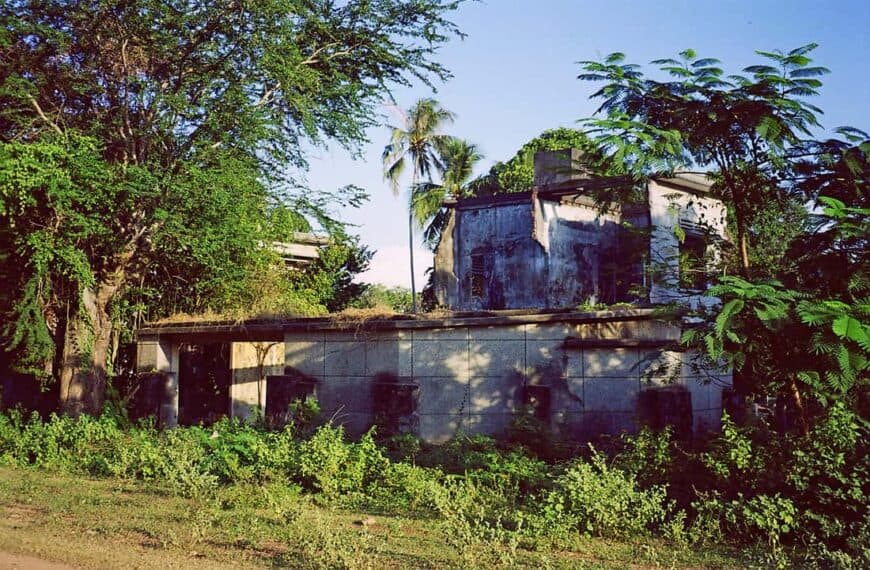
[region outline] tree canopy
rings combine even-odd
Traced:
[[[606,170],[601,166],[598,145],[583,130],[561,127],[545,131],[525,144],[507,161],[494,164],[488,172],[469,183],[470,190],[477,196],[529,191],[534,186],[534,156],[536,152],[560,150],[571,148],[581,150],[586,163],[595,173],[606,174]]]
[[[440,144],[438,149],[440,167],[439,180],[419,182],[412,190],[410,206],[415,219],[422,229],[425,243],[432,249],[436,247],[448,218],[448,212],[443,203],[447,200],[453,200],[470,195],[469,182],[476,164],[483,158],[476,145],[455,137],[449,137]]]
[[[334,142],[355,151],[392,86],[448,78],[449,72],[435,60],[439,46],[460,33],[448,18],[462,0],[381,1],[275,0],[211,3],[182,0],[91,0],[82,2],[13,0],[0,5],[0,216],[6,241],[0,260],[17,268],[14,293],[5,299],[7,345],[29,369],[59,378],[66,411],[100,411],[111,352],[127,310],[138,303],[178,310],[220,308],[236,298],[255,273],[268,272],[274,257],[267,246],[273,212],[283,207],[336,231],[327,206],[341,202],[357,204],[364,196],[358,187],[325,193],[305,186],[306,146]]]
[[[603,100],[598,110],[603,116],[584,121],[614,168],[628,174],[642,175],[681,168],[713,169],[717,180],[713,192],[731,207],[738,256],[738,270],[746,276],[750,273],[751,234],[774,203],[782,206],[788,201],[787,188],[778,184],[777,175],[785,165],[790,155],[819,124],[820,110],[806,100],[817,94],[826,68],[813,65],[809,54],[818,46],[809,44],[785,53],[758,51],[763,63],[745,68],[744,75],[726,75],[718,59],[702,57],[690,48],[681,52],[678,59],[668,58],[650,62],[672,78],[666,82],[645,77],[639,65],[626,63],[623,53],[612,53],[601,61],[583,61],[581,79],[605,84],[591,96]]]
[[[707,170],[715,181],[711,192],[728,206],[730,230],[735,239],[736,254],[725,267],[740,276],[726,275],[708,292],[722,303],[696,316],[704,318],[697,328],[686,332],[683,340],[707,356],[708,362],[734,371],[735,387],[744,395],[786,397],[805,432],[811,407],[838,401],[857,402],[866,394],[870,355],[868,312],[868,223],[870,212],[866,207],[870,137],[855,127],[836,128],[837,138],[821,138],[820,109],[808,101],[817,94],[827,69],[813,64],[809,54],[818,46],[811,44],[788,51],[758,51],[761,63],[744,68],[742,75],[726,75],[717,59],[700,57],[693,49],[651,63],[671,78],[665,82],[645,77],[640,65],[626,63],[624,54],[614,53],[599,61],[584,61],[580,79],[604,84],[592,96],[603,100],[597,116],[584,121],[612,167],[639,178],[684,167]]]

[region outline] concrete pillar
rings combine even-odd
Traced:
[[[179,345],[171,340],[155,336],[139,338],[137,345],[137,371],[141,374],[159,374],[160,389],[156,392],[159,394],[158,417],[161,426],[168,427],[176,427],[178,422],[179,394],[178,372],[179,364]]]

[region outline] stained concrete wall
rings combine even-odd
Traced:
[[[435,294],[441,304],[455,310],[570,308],[586,303],[648,301],[653,304],[680,301],[693,306],[716,302],[703,296],[703,292],[680,288],[679,262],[680,244],[675,228],[701,230],[716,238],[710,242],[710,252],[717,256],[719,244],[726,237],[726,210],[722,202],[708,196],[709,180],[701,174],[681,173],[674,178],[651,179],[647,188],[647,204],[603,212],[587,197],[561,193],[530,193],[460,201],[454,209],[435,254]],[[649,297],[638,299],[631,289],[648,289]],[[483,288],[474,285],[475,276],[483,270]],[[486,262],[475,264],[474,257],[482,254]]]
[[[162,426],[171,427],[176,426],[178,422],[179,394],[179,351],[180,345],[157,335],[148,335],[138,338],[137,343],[137,360],[136,371],[141,375],[153,375],[152,381],[157,380],[155,399],[156,399],[158,420]]]
[[[436,252],[436,286],[439,302],[458,310],[537,308],[569,308],[588,302],[595,303],[601,301],[602,267],[605,255],[617,247],[619,236],[619,216],[614,214],[602,214],[590,203],[543,199],[500,204],[496,207],[468,207],[455,211]],[[474,284],[475,274],[482,270],[482,286]],[[481,256],[482,262],[475,263],[475,256]]]
[[[229,392],[232,417],[240,418],[244,420],[249,418],[257,407],[264,411],[266,390],[265,377],[269,375],[282,374],[284,366],[284,346],[282,342],[235,342],[231,344],[230,357],[230,364],[232,379]]]
[[[457,284],[455,295],[449,302],[451,307],[467,310],[484,309],[500,309],[516,307],[544,307],[548,272],[547,260],[543,248],[531,239],[532,227],[531,210],[528,201],[515,204],[509,204],[496,208],[474,208],[457,212],[455,228],[450,245],[444,245],[453,250],[454,273]],[[474,255],[481,255],[484,261],[482,290],[480,296],[473,284],[472,267]]]
[[[694,430],[718,429],[722,405],[721,388],[730,385],[730,377],[692,371],[687,354],[649,346],[673,344],[679,337],[679,327],[648,319],[578,323],[574,322],[512,323],[489,326],[438,326],[389,330],[328,330],[289,332],[285,334],[285,365],[317,380],[315,392],[325,416],[345,425],[350,433],[361,433],[374,423],[372,385],[378,373],[393,374],[399,381],[418,383],[416,414],[412,423],[417,434],[427,441],[441,442],[461,433],[503,434],[522,405],[524,386],[548,386],[553,401],[547,419],[562,436],[585,439],[639,428],[639,392],[674,383],[687,387],[691,397]]]

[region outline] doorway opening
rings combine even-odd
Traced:
[[[178,421],[179,425],[210,424],[230,414],[230,388],[231,380],[230,357],[230,343],[211,343],[209,344],[186,344],[181,346],[179,354],[179,410]]]

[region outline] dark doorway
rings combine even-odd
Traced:
[[[231,381],[230,358],[230,346],[227,342],[198,345],[182,345],[180,350],[179,383],[179,420],[179,425],[210,424],[229,413],[229,389]]]

